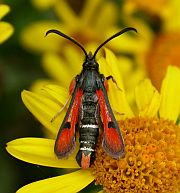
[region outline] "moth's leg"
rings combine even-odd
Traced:
[[[63,106],[54,116],[51,120],[51,123],[58,117],[65,108],[67,105],[71,97],[70,95],[67,100]]]
[[[106,80],[107,80],[111,79],[118,89],[118,90],[122,91],[122,90],[118,85],[116,81],[112,75],[111,75],[107,77],[106,76]]]

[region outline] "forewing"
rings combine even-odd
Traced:
[[[104,129],[103,140],[102,145],[107,154],[108,154],[112,157],[118,159],[123,156],[124,156],[124,142],[118,125],[116,121],[108,100],[107,93],[105,88],[102,82],[98,82],[99,87],[96,92],[96,94],[97,94],[100,107],[100,109],[103,121]]]
[[[75,148],[75,128],[78,121],[78,116],[79,108],[81,103],[81,99],[83,94],[83,91],[80,89],[78,88],[74,90],[70,104],[68,108],[68,110],[61,126],[58,134],[57,137],[54,148],[55,153],[59,159],[67,157]]]

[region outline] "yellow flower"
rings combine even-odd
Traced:
[[[149,76],[156,88],[160,89],[160,86],[166,72],[168,65],[173,65],[180,66],[179,60],[180,42],[180,14],[179,10],[180,2],[179,0],[158,0],[153,2],[148,0],[142,1],[136,0],[134,1],[130,0],[126,0],[123,6],[123,17],[125,17],[127,22],[134,26],[138,29],[139,28],[140,35],[145,33],[144,43],[146,48],[143,53],[142,51],[140,54],[136,55],[138,63],[146,67]],[[135,13],[139,13],[140,9],[146,11],[145,16],[150,21],[152,25],[157,26],[153,31],[148,22],[144,22],[142,17],[138,19],[135,15]],[[144,30],[141,30],[143,25]],[[151,4],[153,6],[148,6]],[[133,40],[131,44],[133,44]]]
[[[108,34],[113,34],[118,31],[117,27],[115,24],[117,21],[117,12],[116,7],[114,3],[109,1],[105,2],[101,0],[96,0],[92,1],[88,0],[84,3],[82,10],[78,13],[73,10],[66,0],[58,1],[51,2],[54,6],[54,11],[60,21],[56,22],[49,20],[40,21],[28,26],[22,33],[22,44],[27,48],[33,51],[40,52],[51,51],[49,52],[63,53],[63,49],[66,44],[64,44],[64,39],[54,36],[49,37],[45,39],[44,35],[47,30],[54,28],[59,30],[78,40],[82,45],[89,49],[95,44],[96,46],[104,41],[110,35]],[[39,0],[35,2],[40,2]],[[44,2],[49,2],[48,0]],[[40,3],[42,6],[44,5]],[[35,42],[39,42],[38,44]]]
[[[52,119],[63,106],[68,98],[68,93],[67,88],[60,87],[55,85],[47,85],[40,91],[35,93],[27,91],[22,91],[22,100],[31,113],[41,122],[52,135],[54,139],[32,138],[23,138],[12,141],[7,144],[7,151],[12,155],[17,158],[30,163],[51,167],[64,168],[77,168],[77,171],[67,174],[39,181],[27,185],[16,191],[19,193],[28,193],[37,191],[40,193],[59,192],[77,192],[79,191],[95,180],[97,184],[102,184],[104,189],[111,192],[130,192],[134,187],[137,193],[137,190],[145,190],[150,193],[160,189],[164,192],[170,192],[175,193],[178,189],[179,176],[178,171],[179,170],[178,159],[176,152],[179,150],[179,142],[177,136],[180,128],[174,124],[178,120],[180,111],[180,102],[178,99],[180,92],[180,69],[170,66],[162,85],[162,89],[160,93],[152,86],[149,79],[144,80],[137,87],[135,91],[135,96],[140,116],[135,116],[127,102],[125,93],[119,70],[119,65],[110,65],[110,63],[117,64],[116,59],[112,53],[107,52],[106,59],[100,58],[98,61],[101,67],[100,72],[106,75],[110,73],[114,76],[121,91],[117,89],[115,84],[110,81],[108,95],[117,120],[121,120],[120,125],[124,136],[126,148],[125,158],[119,160],[115,160],[106,155],[99,145],[96,151],[96,159],[93,167],[86,170],[81,170],[75,161],[75,157],[77,150],[66,160],[58,160],[54,153],[53,147],[58,130],[66,111],[65,109],[51,124]],[[133,170],[138,167],[142,169]],[[161,151],[158,150],[162,147]]]
[[[177,193],[180,188],[179,183],[180,179],[179,170],[179,156],[178,158],[179,148],[180,144],[177,138],[179,127],[172,122],[167,120],[161,119],[142,117],[133,117],[135,118],[123,120],[119,122],[124,137],[125,145],[125,157],[120,160],[114,160],[105,154],[101,146],[101,139],[97,147],[96,155],[96,159],[93,166],[93,173],[95,177],[96,184],[102,185],[104,189],[108,192],[116,193],[121,192],[127,192],[131,193],[136,192],[142,192],[151,193],[156,192],[173,193]]]
[[[147,0],[143,1],[137,0],[126,0],[124,4],[124,12],[129,15],[139,11],[142,10],[151,15],[151,16],[155,15],[159,17],[162,21],[162,27],[166,29],[169,29],[170,31],[177,30],[179,31],[180,23],[180,15],[179,10],[180,2],[177,0]],[[152,4],[151,5],[151,6],[148,5]]]
[[[6,22],[1,21],[1,20],[10,10],[9,6],[1,4],[0,5],[0,44],[1,44],[9,38],[12,34],[14,30],[13,29],[12,25]]]
[[[162,25],[160,33],[156,36],[152,42],[152,46],[151,46],[148,54],[147,61],[148,69],[150,77],[153,81],[154,84],[159,88],[162,80],[166,72],[168,65],[175,65],[179,67],[180,67],[179,59],[180,43],[180,13],[178,9],[180,5],[180,1],[176,0],[168,1],[168,2],[165,10],[160,13],[162,13],[161,17],[162,19]]]

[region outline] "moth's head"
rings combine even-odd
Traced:
[[[83,64],[83,70],[91,69],[92,71],[92,69],[99,70],[99,65],[96,61],[95,57],[93,56],[92,52],[88,52],[90,53],[87,55]]]

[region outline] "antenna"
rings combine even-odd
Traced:
[[[101,48],[107,43],[111,40],[117,37],[126,32],[131,31],[135,31],[137,34],[137,30],[135,28],[131,27],[126,27],[128,28],[125,28],[120,31],[109,38],[100,45],[99,46],[94,53],[93,57],[94,59],[96,55]]]
[[[72,38],[61,32],[57,30],[53,29],[50,30],[48,30],[45,35],[46,36],[51,33],[54,33],[59,35],[65,38],[66,39],[70,40],[72,42],[76,45],[81,48],[81,49],[84,53],[87,59],[88,55],[86,51],[82,45]]]

